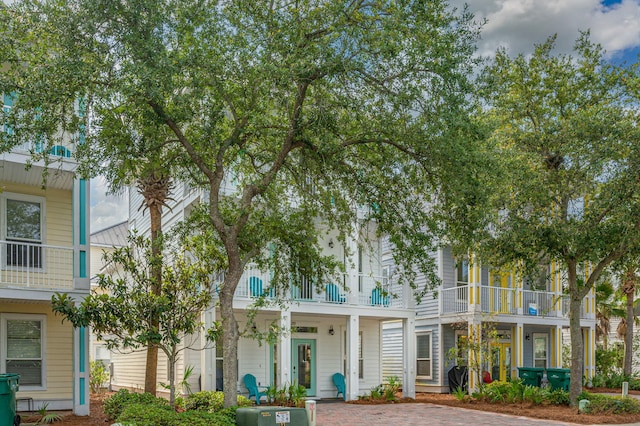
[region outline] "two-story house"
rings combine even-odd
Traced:
[[[382,365],[382,324],[386,321],[394,320],[399,322],[408,335],[413,335],[414,308],[411,302],[411,290],[406,288],[396,288],[383,277],[380,243],[375,237],[375,224],[369,224],[368,228],[360,230],[360,236],[350,239],[346,248],[339,243],[336,234],[328,230],[323,243],[324,253],[344,262],[346,272],[335,282],[325,282],[318,293],[316,286],[302,276],[295,280],[289,292],[283,296],[284,307],[274,305],[261,308],[257,316],[248,324],[246,313],[259,295],[270,297],[271,273],[250,265],[242,277],[235,295],[234,305],[240,328],[266,333],[273,323],[285,330],[277,341],[271,344],[244,337],[239,340],[238,391],[247,395],[242,379],[245,374],[253,374],[261,386],[273,385],[279,387],[295,383],[305,386],[308,396],[319,398],[336,398],[337,392],[331,377],[337,372],[344,374],[347,386],[345,399],[353,399],[383,382]],[[181,376],[188,366],[192,367],[191,390],[213,390],[222,388],[222,348],[213,346],[203,350],[187,350],[182,356],[177,367],[177,381],[182,380]],[[114,389],[125,387],[143,388],[145,354],[135,353],[127,355],[112,353],[113,372],[112,385]],[[184,218],[195,204],[207,199],[203,192],[178,185],[174,192],[176,201],[165,213],[162,224],[167,229]],[[149,228],[149,217],[136,209],[140,204],[140,195],[130,190],[130,228],[146,233]],[[413,340],[407,339],[402,351],[401,361],[407,365],[406,375],[413,374],[414,357]],[[220,317],[219,309],[212,307],[202,314],[207,327]],[[158,380],[167,384],[166,359],[159,359]],[[372,243],[360,244],[365,232]],[[404,382],[410,383],[415,380],[407,375]],[[407,386],[403,392],[410,394],[413,390]],[[323,226],[319,219],[316,226]]]
[[[38,409],[47,403],[48,409],[73,409],[76,414],[89,415],[89,392],[88,329],[73,329],[71,324],[54,315],[51,308],[51,297],[56,292],[68,293],[78,300],[89,293],[89,182],[75,177],[76,163],[71,157],[75,145],[68,141],[62,141],[52,148],[45,189],[43,183],[44,163],[37,162],[26,168],[32,150],[43,149],[38,146],[20,146],[0,156],[0,373],[19,373],[18,410]],[[12,107],[12,97],[4,95],[4,111]],[[4,124],[0,130],[10,134],[13,130]]]
[[[562,271],[557,269],[554,264],[543,267],[535,277],[522,277],[512,271],[501,271],[490,268],[473,258],[456,259],[447,246],[435,252],[441,285],[423,299],[416,307],[415,345],[416,349],[416,390],[428,392],[449,392],[448,371],[460,360],[458,347],[470,347],[461,344],[461,340],[486,334],[487,327],[491,330],[490,356],[482,361],[482,369],[490,373],[492,380],[505,380],[518,377],[518,367],[561,368],[563,352],[563,331],[568,329],[568,298],[563,292]],[[584,300],[581,315],[584,349],[584,375],[589,380],[595,373],[595,297],[592,291]],[[385,362],[385,376],[397,374],[401,367],[397,362],[400,327],[395,323],[387,323],[384,328]],[[469,373],[469,384],[472,388],[477,385],[478,375]],[[384,263],[393,272],[393,266],[389,260]]]

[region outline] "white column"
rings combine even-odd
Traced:
[[[514,353],[512,357],[512,368],[514,373],[516,373],[512,375],[512,379],[518,377],[518,368],[523,366],[523,348],[524,342],[523,323],[518,322],[514,328],[515,330],[513,344],[513,349]]]
[[[291,353],[292,349],[291,334],[291,321],[290,312],[282,310],[280,320],[280,326],[282,330],[280,337],[280,344],[278,352],[278,364],[279,372],[273,372],[279,375],[278,383],[282,386],[291,382],[292,379],[290,370],[291,368]]]
[[[73,338],[74,375],[73,408],[74,414],[81,416],[87,416],[90,414],[89,373],[90,369],[89,364],[89,345],[90,339],[88,327],[73,328]]]
[[[359,393],[359,359],[358,355],[359,343],[359,315],[352,315],[348,317],[347,330],[347,352],[346,389],[347,391],[346,400],[357,400]]]
[[[584,375],[587,379],[587,383],[591,383],[592,379],[595,374],[595,325],[582,329],[584,346]]]
[[[415,398],[416,388],[416,348],[415,344],[416,340],[415,331],[415,319],[413,318],[403,319],[403,382],[402,380],[403,397]]]
[[[208,342],[206,338],[207,334],[206,331],[212,326],[215,321],[215,306],[212,306],[203,312],[203,321],[205,328],[202,334],[201,343],[203,349],[201,353],[201,390],[215,390],[216,378],[216,346],[215,342]]]
[[[552,347],[554,351],[554,355],[555,365],[552,366],[555,368],[562,368],[562,328],[559,324],[552,328],[552,336],[553,340]]]
[[[358,263],[358,249],[357,240],[350,235],[346,240],[346,249],[349,253],[349,257],[345,255],[345,268],[347,275],[347,279],[346,284],[349,288],[349,292],[347,294],[347,303],[355,305],[359,304],[359,286]]]

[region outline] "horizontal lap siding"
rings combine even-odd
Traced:
[[[27,304],[23,305],[14,303],[4,304],[0,303],[0,313],[37,314],[46,315],[45,356],[46,380],[46,391],[35,391],[19,390],[16,397],[31,397],[35,400],[58,399],[72,399],[73,393],[73,329],[69,322],[62,323],[61,317],[56,317],[51,311],[49,305],[39,304]]]
[[[402,321],[392,321],[383,323],[383,333],[382,337],[383,341],[382,350],[382,359],[383,377],[384,381],[387,381],[389,377],[396,377],[402,381],[403,375],[403,336]]]
[[[450,288],[456,286],[455,277],[455,260],[451,251],[450,247],[442,247],[443,257],[443,262],[442,279],[444,288]]]

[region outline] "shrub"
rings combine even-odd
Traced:
[[[531,386],[525,386],[523,389],[522,397],[522,401],[530,403],[534,405],[539,405],[543,403],[546,399],[546,395],[542,388]]]
[[[269,401],[277,405],[296,407],[304,407],[304,401],[306,397],[306,387],[294,383],[288,386],[285,385],[283,388],[277,388],[274,386],[270,386],[266,391],[266,395]]]
[[[577,399],[586,399],[590,401],[588,412],[595,414],[635,414],[640,413],[640,401],[636,400],[635,398],[611,396],[599,394],[594,394],[587,392],[582,392]]]
[[[545,399],[549,404],[554,405],[570,405],[570,400],[569,393],[562,389],[548,390],[547,388],[546,392]]]
[[[150,403],[128,403],[122,410],[116,420],[118,423],[135,426],[171,426],[176,425],[177,413],[167,405],[163,406]]]
[[[109,374],[103,362],[99,361],[92,360],[90,363],[90,388],[93,393],[98,393],[101,389],[104,384],[109,380]]]
[[[208,412],[217,412],[223,410],[224,404],[224,393],[220,391],[199,391],[201,392],[194,393],[186,397],[184,401],[184,406],[185,410],[192,410]],[[254,405],[252,401],[242,395],[238,395],[237,400],[238,406],[243,407]]]
[[[169,408],[168,402],[162,398],[158,398],[148,393],[132,393],[125,389],[122,389],[104,401],[103,409],[106,415],[112,420],[117,419],[126,406],[133,404],[138,404],[155,406]]]

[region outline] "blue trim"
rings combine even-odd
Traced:
[[[85,250],[81,250],[79,253],[79,277],[82,278],[86,278],[87,276],[87,254]]]
[[[79,327],[78,331],[79,333],[79,370],[81,373],[86,371],[86,365],[85,367],[86,359],[85,352],[86,342],[85,331],[85,327]]]
[[[86,403],[85,391],[86,387],[86,382],[85,378],[80,378],[79,381],[79,405],[85,405]]]
[[[78,208],[79,212],[79,244],[83,245],[87,245],[87,210],[86,206],[87,192],[87,182],[83,179],[79,179],[79,204]]]

